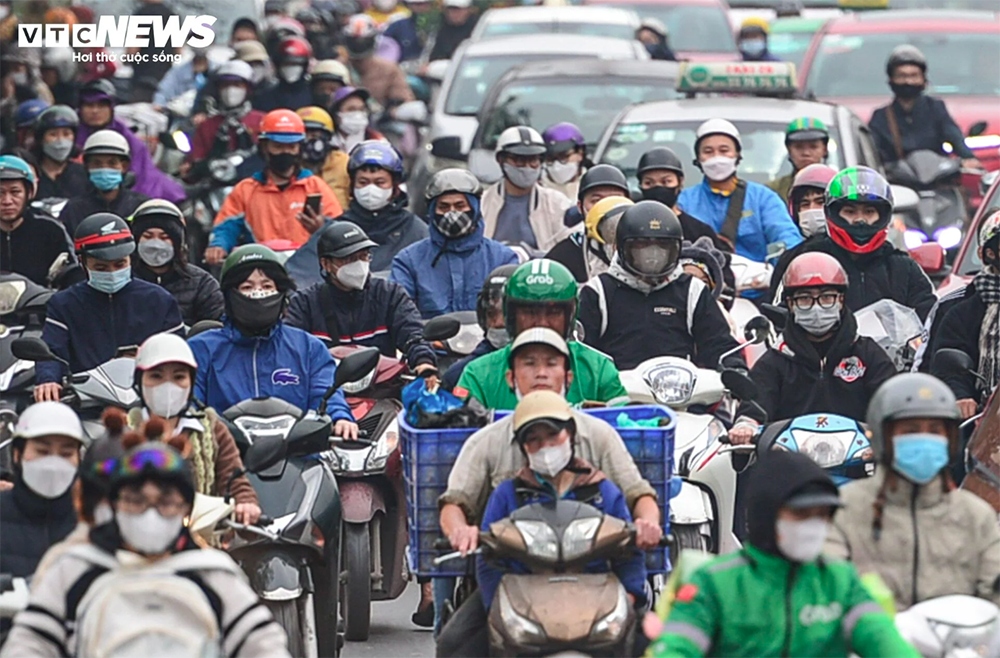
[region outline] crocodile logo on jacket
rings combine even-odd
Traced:
[[[287,385],[297,385],[300,383],[300,379],[299,375],[292,373],[289,368],[280,368],[272,372],[271,379],[272,383],[276,385],[286,386]]]

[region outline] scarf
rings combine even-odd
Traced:
[[[683,272],[682,267],[678,265],[666,278],[661,281],[654,283],[644,278],[638,277],[627,271],[621,263],[617,252],[612,259],[608,272],[611,277],[619,281],[627,286],[644,294],[648,295],[667,286],[679,277]]]
[[[986,305],[982,326],[979,337],[979,372],[985,379],[985,392],[989,393],[995,386],[1000,378],[1000,374],[997,370],[999,365],[997,353],[1000,348],[1000,274],[994,273],[991,268],[980,271],[974,278],[974,285],[977,293]]]

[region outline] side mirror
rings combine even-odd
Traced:
[[[286,445],[283,437],[279,435],[262,435],[249,447],[244,458],[245,471],[252,473],[257,473],[270,467],[284,459],[286,450]]]
[[[753,344],[761,344],[766,340],[771,331],[772,327],[771,323],[766,317],[762,316],[756,316],[750,319],[745,326],[744,331],[744,336],[747,341]]]
[[[987,121],[978,121],[970,126],[967,133],[967,136],[972,137],[983,135],[985,133],[987,126]]]
[[[357,351],[343,358],[337,368],[333,384],[324,396],[324,400],[330,398],[335,391],[347,383],[360,380],[377,367],[381,355],[377,348],[372,347]]]
[[[225,325],[217,320],[202,320],[197,322],[191,327],[189,329],[187,333],[187,338],[190,338],[196,335],[209,330],[221,328]]]
[[[724,386],[737,398],[744,401],[752,401],[756,399],[757,395],[757,388],[754,382],[746,375],[739,371],[731,369],[726,369],[721,374],[721,380]]]
[[[783,330],[786,325],[789,314],[788,309],[783,306],[764,303],[760,307],[763,316],[767,318],[778,331]]]
[[[425,341],[443,341],[455,336],[461,331],[461,324],[456,318],[447,316],[438,316],[429,320],[424,326],[422,334]]]
[[[938,377],[957,376],[964,376],[975,370],[976,367],[970,355],[961,350],[950,348],[941,348],[934,355],[931,366],[931,373]]]
[[[766,260],[769,261],[777,259],[787,250],[786,242],[780,241],[778,242],[767,244]]]
[[[907,212],[916,210],[919,206],[920,198],[918,194],[913,189],[902,185],[894,184],[890,186],[893,197],[893,208],[895,213]]]
[[[452,135],[436,138],[431,143],[431,155],[438,158],[461,161],[465,161],[466,157],[462,150],[461,137]]]
[[[450,63],[450,60],[444,59],[439,60],[435,60],[428,63],[425,70],[422,75],[424,78],[438,82],[443,81]]]
[[[68,365],[66,361],[55,355],[44,341],[39,338],[33,337],[16,338],[11,345],[11,349],[14,356],[19,359],[30,361],[56,361]]]
[[[919,245],[908,252],[921,268],[925,272],[929,275],[937,274],[944,268],[945,262],[945,252],[941,245],[935,242],[930,242]]]

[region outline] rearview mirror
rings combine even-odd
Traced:
[[[744,401],[752,401],[756,399],[757,395],[757,388],[754,382],[746,375],[739,371],[731,369],[726,369],[721,374],[721,380],[724,386],[737,398]]]
[[[332,389],[334,391],[347,383],[362,379],[377,366],[381,356],[377,348],[372,347],[357,351],[343,358],[337,367]],[[326,397],[333,396],[331,391]]]
[[[744,336],[747,341],[753,344],[761,344],[766,340],[771,331],[772,326],[770,321],[763,316],[755,316],[748,321],[744,329]]]
[[[941,245],[936,242],[929,242],[920,245],[908,251],[915,262],[919,265],[924,272],[930,275],[939,273],[943,269],[945,262],[945,252]]]
[[[220,321],[214,320],[202,320],[195,323],[188,331],[187,338],[190,338],[203,332],[214,329],[222,328],[224,325]]]
[[[443,341],[455,336],[461,331],[461,324],[456,318],[447,316],[438,316],[431,319],[424,325],[423,332],[423,338],[427,341]]]
[[[461,137],[457,136],[444,136],[434,139],[431,143],[431,155],[435,157],[440,158],[461,161],[465,160],[465,156],[462,151]]]
[[[783,306],[768,304],[765,303],[760,305],[761,312],[772,324],[778,331],[782,331],[786,325],[789,313],[788,309]]]
[[[950,348],[941,348],[935,354],[932,361],[931,370],[932,374],[938,377],[959,376],[965,376],[975,369],[975,365],[970,355],[961,350]]]
[[[258,437],[248,449],[244,457],[244,463],[246,471],[252,473],[258,473],[280,462],[285,456],[286,445],[283,437],[279,435],[263,435]]]
[[[987,121],[978,121],[970,126],[968,130],[967,136],[974,137],[979,136],[985,133],[987,126]]]
[[[893,197],[893,206],[894,212],[898,213],[912,211],[918,208],[920,199],[919,195],[913,189],[902,185],[894,184],[890,186]]]
[[[29,361],[57,361],[65,364],[65,361],[54,354],[46,343],[39,338],[33,337],[16,338],[11,345],[11,349],[14,356],[19,359]]]

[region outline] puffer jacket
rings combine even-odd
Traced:
[[[19,479],[11,490],[0,492],[0,573],[9,573],[16,577],[27,577],[33,574],[43,554],[54,544],[63,540],[74,528],[77,522],[73,501],[72,490],[53,500],[39,497]]]
[[[402,192],[384,208],[378,211],[369,211],[352,198],[346,210],[338,219],[350,221],[362,228],[371,240],[380,245],[372,251],[371,272],[390,271],[394,257],[406,247],[420,240],[427,238],[429,234],[427,224],[416,215],[408,210],[409,200],[407,194]]]
[[[173,295],[179,306],[184,323],[189,327],[202,320],[220,320],[224,310],[224,299],[217,280],[206,271],[194,265],[188,264],[184,265],[182,270],[172,268],[162,275],[158,275],[147,267],[140,259],[136,259],[133,271],[136,277],[161,286]]]
[[[59,219],[63,224],[72,241],[76,230],[82,221],[92,214],[100,212],[110,212],[127,219],[148,197],[134,189],[128,189],[128,183],[122,185],[116,198],[110,202],[106,201],[102,194],[88,181],[86,194],[69,199],[60,214]]]
[[[893,593],[897,606],[901,609],[931,598],[955,594],[975,595],[1000,604],[1000,532],[996,513],[989,504],[970,492],[958,489],[947,491],[940,477],[925,486],[917,486],[896,475],[887,467],[880,465],[873,477],[848,484],[840,490],[844,508],[838,510],[826,542],[825,553],[852,561],[860,573],[876,572]],[[881,517],[881,534],[875,530],[875,502],[881,490],[885,496]]]
[[[540,185],[535,185],[531,193],[529,221],[538,249],[544,252],[549,251],[570,232],[564,224],[564,217],[568,209],[575,204],[562,193]],[[504,181],[502,180],[484,190],[482,198],[482,212],[485,222],[485,236],[492,238],[496,231],[498,218],[505,202]]]

